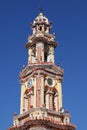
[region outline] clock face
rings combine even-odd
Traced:
[[[33,81],[33,79],[29,79],[28,84],[27,82],[27,86],[29,89],[32,85]]]
[[[49,78],[51,77],[47,78],[47,84],[49,87],[53,87],[54,86],[54,82],[53,78]]]
[[[47,82],[51,87],[53,84],[53,79],[52,78],[48,78],[47,81]]]

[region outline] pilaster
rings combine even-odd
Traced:
[[[24,93],[26,89],[26,87],[24,83],[22,83],[21,86],[21,91],[20,104],[20,114],[22,114],[24,110]]]
[[[61,80],[58,80],[57,86],[58,96],[59,100],[58,101],[59,107],[58,105],[59,112],[62,107],[63,109],[62,102],[62,85]]]
[[[44,77],[45,76],[41,75],[41,94],[40,92],[41,96],[41,108],[44,104]]]

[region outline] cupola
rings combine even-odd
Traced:
[[[33,29],[33,34],[40,32],[47,33],[51,32],[50,31],[51,26],[51,22],[49,22],[48,18],[47,18],[42,14],[44,13],[39,13],[39,14],[34,20],[32,25],[31,23],[32,31]]]

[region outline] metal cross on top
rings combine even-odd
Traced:
[[[41,8],[39,8],[39,13],[42,13],[43,9]]]

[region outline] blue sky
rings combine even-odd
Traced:
[[[0,130],[5,130],[10,126],[12,125],[13,115],[14,111],[15,112],[19,115],[20,101],[20,91],[19,74],[22,68],[22,66],[27,64],[27,51],[25,48],[25,44],[27,41],[28,34],[32,33],[29,25],[38,14],[38,8],[41,7],[43,8],[43,12],[45,16],[47,16],[50,21],[51,19],[53,24],[52,32],[56,34],[56,41],[58,41],[60,45],[56,48],[55,53],[55,63],[58,64],[60,63],[61,67],[65,69],[63,84],[63,101],[64,109],[69,109],[69,110],[71,114],[71,122],[77,125],[77,130],[86,130],[87,128],[87,124],[86,126],[87,121],[86,116],[87,118],[87,1],[85,0],[18,0],[20,1],[16,0],[15,1],[11,0],[5,1],[7,0],[0,0],[0,90]]]

